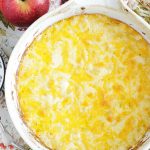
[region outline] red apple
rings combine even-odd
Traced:
[[[2,9],[2,0],[0,0],[0,12]]]
[[[0,1],[2,1],[2,13],[5,18],[11,23],[17,26],[22,27],[27,27],[31,24],[41,16],[48,12],[50,3],[49,0],[1,0]]]

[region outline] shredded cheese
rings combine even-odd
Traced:
[[[36,38],[30,46],[22,59],[18,72],[17,83],[17,89],[19,102],[24,120],[33,133],[38,137],[43,144],[50,148],[60,150],[125,150],[137,143],[147,131],[150,125],[150,45],[137,32],[127,25],[118,21],[102,15],[80,15],[59,22],[46,29],[43,33]]]

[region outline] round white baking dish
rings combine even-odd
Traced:
[[[127,13],[120,9],[111,8],[103,7],[101,2],[97,0],[71,0],[56,10],[49,13],[48,13],[39,19],[27,29],[27,30],[20,39],[13,51],[9,61],[6,74],[5,87],[5,91],[6,101],[9,113],[14,124],[17,130],[26,143],[33,149],[36,150],[47,150],[47,148],[42,145],[31,132],[26,126],[23,121],[21,116],[17,98],[16,87],[16,78],[17,70],[19,66],[22,56],[24,53],[26,49],[38,34],[39,34],[45,29],[60,20],[76,15],[85,14],[85,13],[89,14],[100,13],[98,14],[103,14],[108,16],[119,20],[129,25],[136,30],[149,42],[150,42],[150,30],[145,25],[132,15],[129,13]],[[140,150],[141,149],[144,150],[148,150],[149,147],[150,149],[150,143],[147,139],[150,135],[148,132],[147,134],[138,146]]]

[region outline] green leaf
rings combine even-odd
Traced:
[[[5,30],[0,28],[0,35],[5,36],[6,36],[6,31]]]

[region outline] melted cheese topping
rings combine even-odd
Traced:
[[[126,24],[120,22],[102,15],[80,15],[59,22],[48,28],[32,42],[23,58],[18,71],[17,84],[18,97],[22,113],[24,120],[28,126],[44,145],[50,148],[60,150],[125,150],[137,143],[147,131],[150,124],[150,45],[139,34]]]

